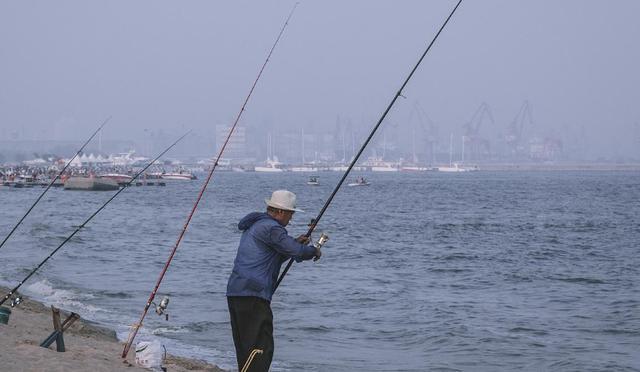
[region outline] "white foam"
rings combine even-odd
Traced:
[[[173,334],[182,333],[188,333],[189,331],[188,329],[180,327],[161,327],[154,329],[151,333],[154,335],[159,335],[173,333]]]
[[[52,305],[71,311],[75,311],[81,313],[89,313],[94,314],[102,309],[95,306],[82,302],[85,300],[92,298],[93,296],[86,294],[80,294],[71,290],[57,289],[48,281],[46,279],[38,281],[25,287],[24,293],[34,298],[42,300],[45,304]]]

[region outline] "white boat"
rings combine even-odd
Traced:
[[[267,152],[267,158],[265,162],[261,164],[254,167],[254,171],[256,172],[277,173],[284,172],[283,165],[274,154],[273,152],[271,135],[272,134],[268,133]]]
[[[34,187],[36,184],[36,180],[33,176],[20,174],[15,179],[15,183],[14,181],[13,186],[17,188],[30,187]]]
[[[416,166],[402,166],[400,170],[404,172],[419,172],[435,170],[433,168]]]
[[[289,170],[293,172],[317,172],[318,170],[318,168],[317,167],[307,166],[294,166],[289,168]]]
[[[344,172],[348,170],[348,166],[344,165],[336,165],[338,166],[333,166],[328,169],[331,171],[333,171]],[[361,167],[354,167],[353,170],[356,171],[362,170]]]
[[[282,167],[282,163],[280,163],[277,159],[277,157],[274,161],[269,158],[268,158],[265,163],[263,167],[263,165],[257,166],[255,166],[255,172],[267,172],[271,173],[284,172],[284,170]]]
[[[469,167],[461,165],[464,161],[464,135],[462,141],[462,162],[458,163],[452,161],[453,155],[453,134],[451,134],[450,139],[450,162],[449,166],[436,167],[439,172],[443,172],[456,173],[463,172],[478,171],[479,169],[477,166]]]
[[[111,179],[115,181],[119,184],[122,184],[127,183],[132,180],[132,177],[128,175],[122,174],[111,173],[107,173],[99,176],[101,178]]]
[[[195,179],[195,178],[196,177],[189,173],[164,173],[159,177],[164,180],[185,181],[189,181]]]
[[[284,172],[284,170],[280,168],[269,166],[256,166],[254,170],[255,170],[255,172],[277,173]]]
[[[363,177],[358,177],[354,183],[349,183],[348,185],[349,187],[360,186],[368,186],[371,184]]]
[[[307,182],[308,185],[312,185],[315,186],[319,185],[318,177],[316,176],[311,176]]]
[[[384,161],[382,157],[371,157],[362,165],[368,166],[371,171],[380,172],[395,172],[399,170],[398,164],[393,162]]]
[[[397,167],[393,166],[390,164],[387,164],[383,165],[376,165],[371,167],[371,170],[375,172],[397,172],[399,169]]]
[[[284,171],[284,170],[280,168],[272,167],[268,167],[256,166],[254,170],[255,170],[255,172],[275,173],[285,172]]]
[[[458,172],[468,172],[472,170],[471,168],[464,167],[459,165],[459,163],[453,163],[449,166],[437,167],[438,172],[451,172],[449,173]]]
[[[145,180],[157,180],[162,178],[163,172],[151,172],[149,173],[145,173],[142,178]]]

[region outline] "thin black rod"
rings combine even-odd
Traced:
[[[316,217],[310,225],[308,230],[305,236],[310,237],[317,225],[323,215],[359,158],[383,121],[399,97],[402,96],[402,92],[405,87],[431,48],[432,46],[463,0],[459,0],[434,37],[399,89],[363,144],[338,183],[320,211]],[[281,274],[276,283],[274,290],[276,290],[295,260],[290,259],[287,265]]]
[[[155,297],[164,277],[181,242],[196,211],[200,201],[211,179],[221,157],[232,135],[259,80],[271,56],[286,28],[296,8],[299,3],[296,3],[289,14],[284,23],[264,62],[245,99],[227,136],[225,141],[220,149],[218,154],[198,195],[195,202],[163,268],[147,301],[139,319],[138,323],[134,324],[131,329],[121,355],[122,358],[126,358],[137,334]]]
[[[79,150],[75,154],[66,164],[63,168],[49,184],[46,188],[40,195],[26,212],[0,244],[0,249],[17,229],[31,211],[53,185],[57,179],[61,177],[66,170],[70,165],[73,160],[82,152],[85,147],[106,124],[111,118],[110,115],[98,128],[85,142]]]
[[[99,208],[80,225],[54,250],[42,261],[15,287],[0,301],[0,305],[4,304],[28,279],[32,276],[56,253],[70,240],[89,222],[100,212],[114,199],[145,171],[162,156],[190,133],[191,132],[187,132],[168,147],[136,174],[121,188]]]

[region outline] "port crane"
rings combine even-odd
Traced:
[[[494,126],[495,122],[490,107],[486,102],[482,102],[469,121],[463,125],[463,141],[469,150],[471,159],[477,159],[482,156],[487,156],[490,152],[490,145],[489,141],[481,137],[479,133],[482,124],[486,117]]]
[[[429,116],[421,104],[417,101],[415,101],[407,122],[411,123],[415,117],[422,131],[422,141],[426,144],[425,155],[429,157],[429,164],[436,164],[436,157],[435,155],[437,146],[438,126]],[[413,162],[417,163],[416,149],[415,142],[417,137],[415,132],[416,128],[415,124],[412,128],[412,144]]]
[[[507,128],[507,132],[505,136],[505,140],[510,155],[513,156],[521,155],[524,151],[523,143],[523,132],[525,124],[531,129],[533,126],[533,120],[531,110],[531,106],[527,100],[525,100],[522,105],[517,114]]]

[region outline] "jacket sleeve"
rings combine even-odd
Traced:
[[[269,246],[285,256],[296,259],[297,262],[310,259],[314,257],[316,251],[315,247],[298,243],[293,237],[289,236],[284,228],[279,226],[275,226],[270,229],[269,238]]]

